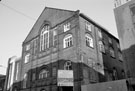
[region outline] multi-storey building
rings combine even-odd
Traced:
[[[10,58],[9,58],[7,71],[6,75],[5,86],[3,91],[17,91],[18,89],[19,86],[20,88],[20,66],[21,58],[16,58],[18,57],[14,56]]]
[[[130,83],[133,87],[135,91],[135,79],[134,81],[135,75],[135,68],[134,64],[135,66],[135,60],[134,62],[135,56],[135,1],[133,0],[130,1],[114,9],[114,12],[116,21],[117,29],[120,41],[121,50],[122,50],[125,61],[124,61],[126,73],[127,73],[127,77],[129,82],[129,85]]]
[[[115,8],[120,6],[132,0],[114,0],[114,4]]]
[[[17,89],[21,91],[30,91],[28,90],[37,91],[81,91],[81,85],[85,85],[90,84],[115,80],[123,79],[125,74],[123,67],[123,61],[118,39],[111,35],[107,30],[85,15],[79,12],[79,10],[75,11],[46,7],[41,14],[33,27],[24,41],[22,45],[22,59],[20,62],[20,78],[18,84],[20,84]]]

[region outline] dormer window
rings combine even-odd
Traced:
[[[43,51],[47,49],[48,47],[49,49],[49,32],[50,26],[49,25],[45,25],[42,29],[41,31],[40,38],[40,51]]]
[[[64,32],[66,32],[66,31],[70,30],[71,23],[70,25],[70,23],[66,23],[64,26]]]

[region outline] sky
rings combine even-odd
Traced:
[[[6,74],[6,68],[8,63],[8,59],[13,56],[21,57],[22,49],[22,43],[25,39],[35,23],[38,18],[45,7],[50,7],[63,9],[72,10],[77,11],[75,10],[80,10],[81,13],[83,13],[88,16],[93,20],[104,27],[105,28],[116,37],[118,36],[117,33],[116,25],[115,20],[113,9],[114,9],[114,1],[112,0],[2,0],[0,3],[0,46],[0,74]]]

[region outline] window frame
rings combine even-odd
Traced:
[[[68,34],[64,37],[63,42],[63,48],[67,48],[73,46],[73,38],[72,34]]]
[[[64,32],[66,32],[70,30],[71,29],[71,25],[69,21],[68,23],[64,24],[63,28],[64,26]]]
[[[110,56],[114,58],[116,57],[115,54],[114,48],[112,47],[110,47],[109,50]]]
[[[27,43],[25,50],[28,51],[30,50],[30,46],[32,45],[28,44]]]
[[[94,42],[93,37],[89,34],[85,34],[85,40],[86,46],[93,48],[94,48]]]
[[[97,44],[99,44],[99,48],[100,52],[105,53],[106,51],[105,50],[105,46],[103,42],[102,41],[98,41],[100,42]]]
[[[114,43],[112,42],[112,38],[108,37],[110,38],[108,38],[109,44],[110,44]]]
[[[72,62],[70,61],[66,61],[64,64],[64,70],[72,70],[73,69],[72,66]]]
[[[38,37],[34,39],[33,42],[33,54],[36,55],[38,50]]]
[[[49,34],[50,26],[47,24],[45,24],[41,31],[40,36],[40,51],[44,51],[49,48]]]
[[[27,53],[24,58],[24,63],[28,63],[30,60],[30,53]]]
[[[27,86],[28,74],[26,72],[23,77],[23,88],[26,88]]]
[[[55,48],[57,44],[57,40],[58,30],[57,32],[56,27],[53,31],[53,45]]]
[[[85,24],[85,29],[91,32],[92,32],[92,24],[90,22],[86,21]]]
[[[49,77],[49,70],[45,69],[42,69],[39,73],[38,78],[40,79],[44,79]]]
[[[98,29],[98,36],[101,40],[103,37],[101,29]]]

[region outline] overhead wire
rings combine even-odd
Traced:
[[[26,14],[19,11],[5,4],[1,2],[0,3],[0,4],[11,10],[15,12],[28,18],[35,21],[36,19],[30,16],[26,15]]]

